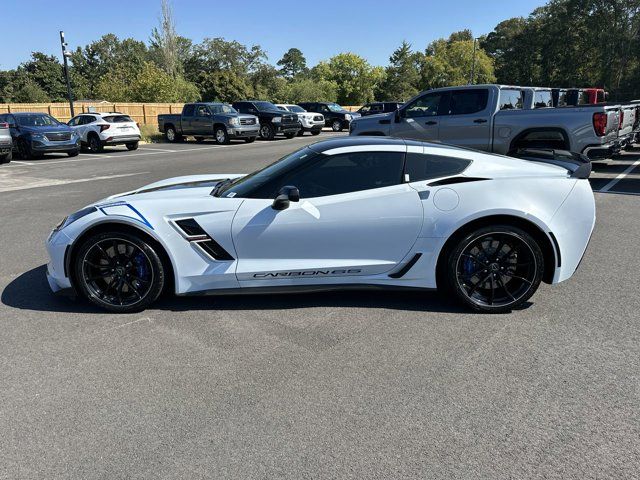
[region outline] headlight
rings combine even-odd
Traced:
[[[47,139],[45,135],[44,134],[40,134],[34,133],[35,134],[31,134],[31,136],[32,140],[41,141],[47,141]]]
[[[352,120],[352,115],[348,114],[345,115],[345,120],[350,121]]]
[[[228,120],[228,124],[232,126],[239,126],[240,124],[239,118],[237,117],[233,117]]]
[[[274,123],[281,123],[282,119],[282,117],[273,117],[271,121]]]
[[[54,231],[60,230],[68,226],[74,222],[98,210],[93,206],[90,207],[87,207],[76,212],[64,218],[54,229]]]

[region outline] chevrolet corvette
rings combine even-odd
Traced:
[[[137,312],[149,306],[164,292],[180,295],[281,292],[355,288],[387,288],[438,289],[473,310],[484,312],[507,312],[524,305],[543,281],[552,285],[571,278],[584,254],[595,223],[595,201],[589,182],[590,164],[568,152],[524,151],[520,159],[449,146],[384,137],[353,137],[327,140],[306,146],[249,175],[235,174],[195,175],[164,180],[101,200],[66,217],[49,235],[47,277],[53,292],[76,294],[104,309],[116,312]]]

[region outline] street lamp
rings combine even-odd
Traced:
[[[60,39],[62,51],[63,59],[64,73],[66,82],[68,99],[69,100],[71,117],[73,118],[75,116],[74,109],[72,94],[71,85],[69,76],[68,63],[68,58],[71,57],[71,52],[66,51],[67,44],[65,41],[65,36],[63,31],[60,31]]]

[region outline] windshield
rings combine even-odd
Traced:
[[[16,115],[16,120],[19,126],[55,126],[62,125],[52,117],[46,114],[34,113],[36,114],[20,115]]]
[[[326,105],[328,107],[330,111],[335,112],[340,112],[345,111],[345,109],[339,105],[335,103],[330,103]]]
[[[291,112],[298,113],[302,113],[306,112],[306,110],[299,106],[295,105],[290,105],[286,108]]]
[[[235,180],[212,192],[214,196],[232,198],[230,197],[245,198],[259,198],[262,191],[270,188],[271,181],[279,179],[284,174],[306,163],[318,154],[307,147],[286,156],[266,167],[253,173]]]
[[[217,114],[220,113],[226,113],[233,114],[238,113],[231,105],[225,104],[221,104],[223,105],[213,105],[212,108],[213,112]]]
[[[273,103],[264,101],[259,101],[257,102],[253,102],[257,109],[263,111],[280,111]]]

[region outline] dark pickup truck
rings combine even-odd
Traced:
[[[213,137],[218,144],[227,144],[232,139],[243,139],[248,143],[254,142],[259,133],[260,124],[257,117],[253,115],[240,114],[232,106],[222,103],[204,102],[200,103],[189,103],[184,105],[182,114],[164,114],[158,115],[158,123],[159,131],[163,133],[169,142],[181,142],[186,135],[193,136],[197,142],[203,142],[205,138]]]
[[[276,134],[281,133],[287,138],[292,138],[297,135],[302,126],[296,114],[281,110],[271,102],[251,100],[238,101],[233,103],[233,107],[241,113],[256,115],[259,119],[260,127],[260,138],[267,140],[273,140]]]

